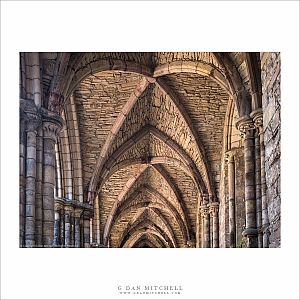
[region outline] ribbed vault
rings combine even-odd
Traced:
[[[46,53],[20,53],[20,245],[27,247],[43,246],[68,247],[136,247],[155,248],[200,247],[263,247],[280,242],[277,219],[280,215],[280,202],[271,198],[279,193],[270,184],[268,169],[278,183],[277,169],[280,131],[280,58],[279,53],[175,52],[130,52]]]
[[[92,205],[94,210],[92,235],[95,243],[110,247],[187,247],[201,240],[201,225],[199,221],[199,207],[203,204],[218,202],[220,181],[224,123],[228,101],[235,103],[239,94],[247,92],[233,59],[226,54],[204,52],[202,53],[98,53],[72,54],[69,58],[65,56],[65,81],[58,80],[56,84],[60,88],[65,97],[71,99],[66,106],[67,131],[61,135],[60,148],[65,150],[61,155],[65,161],[73,161],[68,153],[69,149],[75,149],[76,163],[72,163],[69,168],[63,168],[63,178],[68,177],[72,171],[76,175],[76,183],[70,183],[70,193],[74,191],[77,196],[82,190],[84,201]],[[67,133],[74,132],[70,141]],[[239,112],[239,108],[246,105],[236,103]],[[68,121],[71,115],[73,122]]]

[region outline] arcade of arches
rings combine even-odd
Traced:
[[[20,197],[19,201],[20,247],[141,247],[145,248],[210,247],[280,247],[280,53],[236,52],[231,53],[219,52],[97,53],[52,53],[20,53]]]

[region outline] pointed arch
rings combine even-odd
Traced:
[[[146,161],[142,158],[138,158],[136,159],[134,158],[126,159],[117,163],[107,172],[105,172],[105,176],[103,177],[100,185],[97,191],[98,194],[101,189],[106,180],[107,180],[116,172],[129,166],[134,165],[147,164],[152,165],[154,166],[159,164],[163,165],[167,165],[175,167],[177,167],[190,177],[196,185],[197,183],[193,173],[192,174],[192,170],[179,160],[175,158],[166,157],[160,156],[157,156],[149,158],[148,162],[144,162]]]
[[[229,85],[227,80],[217,67],[207,63],[199,61],[175,61],[158,66],[154,69],[153,76],[155,78],[161,77],[167,75],[177,73],[192,73],[201,75],[209,78],[218,83],[219,87],[220,86],[229,93],[232,92]]]
[[[183,238],[187,242],[189,235],[188,227],[187,224],[175,207],[163,196],[158,192],[149,186],[147,185],[142,185],[126,199],[124,197],[119,203],[119,205],[116,210],[111,212],[104,226],[103,243],[107,245],[109,234],[110,236],[111,229],[113,225],[117,220],[120,216],[124,214],[128,208],[128,206],[136,206],[137,203],[134,202],[137,196],[143,192],[147,192],[160,202],[168,213],[170,216],[171,214],[178,224],[181,230]],[[139,201],[140,206],[143,202]],[[144,201],[149,204],[149,201]]]
[[[135,234],[129,237],[126,241],[123,247],[124,248],[132,248],[132,247],[142,236],[146,234],[150,234],[155,236],[164,244],[165,248],[169,248],[168,242],[164,239],[162,235],[156,231],[152,229],[139,229],[139,230],[135,232]]]
[[[138,171],[130,178],[128,180],[125,184],[122,190],[119,194],[111,210],[111,212],[115,211],[117,209],[120,202],[126,195],[130,190],[134,184],[145,171],[150,167],[160,174],[167,185],[172,191],[174,193],[176,202],[180,208],[181,212],[182,212],[184,221],[188,225],[189,233],[191,233],[191,229],[190,225],[188,221],[188,216],[186,208],[184,205],[177,187],[175,185],[170,179],[170,175],[167,172],[162,166],[157,165],[145,164],[140,164],[139,167]]]
[[[177,200],[183,212],[183,216],[186,222],[188,227],[188,231],[190,232],[189,237],[191,237],[192,230],[191,229],[190,223],[188,220],[188,214],[187,209],[185,205],[184,200],[183,202],[178,188],[174,181],[172,180],[170,175],[169,174],[161,164],[155,164],[157,165],[152,165],[152,166],[164,179],[167,184],[174,193]]]
[[[144,246],[144,245],[153,246],[150,248],[165,248],[165,247],[164,243],[156,236],[148,233],[147,234],[141,235],[136,241],[132,247],[132,248]]]
[[[99,184],[100,186],[105,177],[106,178],[110,171],[110,170],[120,157],[130,149],[137,143],[146,135],[150,133],[151,134],[160,140],[169,147],[176,153],[177,153],[182,160],[185,165],[192,173],[196,183],[199,193],[206,192],[207,188],[200,174],[199,173],[198,169],[193,161],[185,151],[174,141],[168,136],[164,133],[155,127],[151,125],[147,125],[142,128],[136,133],[128,140],[119,147],[106,161],[98,176],[100,181]],[[95,190],[91,190],[90,192],[95,192]]]
[[[156,246],[158,245],[155,245],[149,240],[143,237],[143,238],[140,239],[136,242],[135,243],[132,247],[133,248],[160,248]],[[159,244],[158,246],[160,246]]]
[[[166,232],[162,230],[162,229],[158,224],[154,222],[150,219],[144,219],[146,220],[141,220],[134,226],[129,229],[126,233],[126,234],[122,240],[120,240],[119,247],[121,247],[122,248],[126,242],[127,238],[135,234],[135,232],[141,229],[150,229],[154,230],[160,234],[168,244],[170,248],[174,248],[176,247],[173,240],[170,237]]]
[[[141,75],[147,77],[152,77],[152,69],[145,65],[130,61],[126,61],[118,59],[98,59],[90,61],[84,57],[79,58],[74,65],[69,67],[67,75],[68,81],[66,81],[64,88],[64,93],[67,99],[78,85],[82,81],[88,76],[99,72],[110,71],[120,71],[132,73]]]
[[[151,212],[158,219],[160,223],[164,225],[164,226],[168,230],[163,230],[160,225],[158,222],[152,223],[157,226],[161,228],[161,232],[163,231],[167,234],[169,239],[174,247],[178,247],[175,236],[170,225],[158,209],[151,208],[145,207],[147,208],[141,208],[134,217],[131,222],[128,223],[127,227],[124,232],[123,232],[119,241],[119,247],[122,247],[122,244],[126,236],[136,229],[136,228],[140,227],[141,222],[148,218],[149,214],[151,217]]]

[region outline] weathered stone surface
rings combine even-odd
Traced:
[[[280,53],[263,53],[262,57],[264,60],[262,66],[262,89],[263,95],[262,97],[263,119],[265,153],[265,166],[266,176],[267,194],[268,214],[270,226],[270,238],[269,236],[270,247],[280,247],[281,243],[280,235],[281,209],[281,204],[280,181],[281,180],[280,169],[281,147],[280,148],[281,134],[281,119],[280,114],[281,102],[280,81],[281,83],[280,72]]]
[[[88,185],[96,162],[102,146],[117,117],[131,94],[142,77],[123,72],[102,72],[89,77],[83,81],[78,87],[75,94],[75,99],[78,115],[79,130],[82,154],[82,158],[84,162],[83,167],[83,183],[84,189]]]
[[[267,189],[266,206],[262,211],[262,221],[267,210],[268,224],[262,226],[272,247],[280,247],[280,153],[281,132],[280,127],[280,55],[276,53],[261,53],[261,65],[249,66],[249,55],[241,52],[227,53],[193,52],[91,53],[46,53],[34,54],[20,53],[20,95],[22,104],[20,134],[20,246],[112,247],[246,247],[245,239],[242,234],[246,229],[246,236],[251,236],[256,228],[256,196],[262,187],[263,180],[252,176],[258,174],[259,160],[254,157],[254,151],[264,154],[265,177]],[[265,150],[254,146],[254,140],[248,141],[260,127],[251,116],[251,94],[259,104],[260,87],[252,93],[261,66],[262,86],[263,135]],[[245,128],[242,134],[236,124],[241,117],[249,119],[255,125]],[[226,156],[230,151],[234,152],[234,170],[228,171]],[[42,120],[43,127],[27,114],[34,114],[37,120]],[[62,119],[52,111],[60,112],[65,103]],[[64,119],[65,124],[60,131]]]

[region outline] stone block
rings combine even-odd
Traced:
[[[43,222],[49,222],[53,221],[54,223],[54,210],[43,209]]]
[[[34,219],[35,215],[35,209],[34,205],[26,205],[25,208],[26,208],[25,213],[26,213],[26,217],[33,217]]]
[[[26,159],[26,176],[29,177],[34,177],[35,179],[36,175],[36,160],[34,159],[28,159],[30,158]]]

